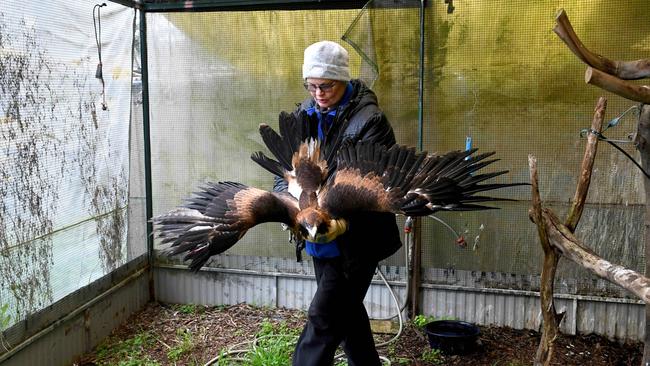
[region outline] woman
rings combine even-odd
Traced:
[[[349,218],[349,230],[328,244],[306,242],[306,252],[312,256],[318,286],[309,308],[307,322],[298,341],[293,358],[293,366],[331,365],[337,347],[341,344],[348,358],[348,364],[353,366],[381,364],[375,347],[368,316],[363,301],[379,261],[393,254],[401,245],[399,233],[393,213],[372,213]],[[348,52],[336,42],[322,41],[311,45],[305,49],[302,69],[304,85],[310,95],[298,108],[295,113],[305,112],[318,118],[318,137],[326,147],[333,137],[342,132],[344,139],[355,141],[370,141],[390,146],[395,144],[395,136],[387,118],[378,107],[376,95],[360,80],[350,80]],[[277,178],[274,190],[286,190],[286,181]]]

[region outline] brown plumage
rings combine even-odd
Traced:
[[[153,219],[159,236],[164,243],[172,243],[169,252],[173,254],[186,253],[185,259],[191,259],[190,269],[198,270],[209,258],[230,248],[252,227],[264,222],[282,222],[296,235],[312,241],[323,242],[331,240],[347,229],[346,218],[360,212],[388,212],[412,216],[426,216],[441,210],[480,210],[493,208],[476,203],[505,199],[476,195],[477,193],[521,184],[479,184],[508,171],[480,174],[476,172],[497,160],[485,160],[494,153],[475,155],[476,150],[450,152],[443,155],[429,155],[425,152],[417,153],[414,148],[396,145],[390,148],[366,142],[353,143],[347,142],[334,144],[325,151],[304,127],[310,124],[303,120],[309,117],[283,113],[280,117],[280,136],[267,125],[260,125],[260,132],[266,145],[277,160],[271,159],[259,152],[252,155],[252,159],[265,169],[288,182],[288,193],[269,192],[234,182],[207,183],[181,207]]]

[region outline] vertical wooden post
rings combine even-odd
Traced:
[[[644,104],[641,108],[638,123],[637,133],[635,141],[636,147],[641,156],[642,166],[646,172],[650,171],[650,105]],[[650,180],[644,176],[645,204],[645,217],[644,222],[645,232],[644,236],[645,248],[645,276],[650,275]],[[645,308],[646,312],[645,323],[644,353],[641,366],[650,366],[650,304],[646,303]]]
[[[421,249],[422,245],[421,240],[421,222],[420,218],[414,218],[412,232],[413,245],[411,255],[411,261],[410,265],[411,275],[410,280],[408,284],[409,288],[408,294],[409,293],[407,313],[410,320],[420,313],[420,295],[421,273],[421,256],[422,252]]]

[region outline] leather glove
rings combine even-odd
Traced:
[[[314,237],[308,237],[307,240],[316,243],[327,243],[332,241],[342,234],[346,232],[348,225],[347,221],[344,219],[331,219],[328,232],[322,234],[318,234]]]

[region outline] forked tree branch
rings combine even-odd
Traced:
[[[532,189],[532,207],[529,211],[529,215],[537,225],[538,233],[544,253],[544,258],[541,276],[540,291],[541,311],[543,319],[543,325],[542,334],[534,362],[534,366],[545,366],[550,365],[553,354],[555,341],[559,333],[559,325],[565,313],[558,314],[555,309],[553,298],[554,281],[560,254],[557,244],[550,240],[546,222],[543,218],[543,210],[538,187],[537,168],[536,159],[529,155],[529,165]],[[574,197],[566,222],[567,230],[573,232],[577,226],[583,211],[592,174],[592,170],[596,154],[598,139],[597,133],[601,133],[607,101],[603,96],[597,102],[591,126],[591,131],[588,135],[579,178]]]
[[[592,67],[608,74],[613,75],[620,79],[630,80],[650,77],[650,59],[643,59],[632,61],[622,61],[610,60],[598,54],[592,52],[584,46],[576,34],[572,26],[564,9],[561,9],[556,16],[556,24],[553,30],[564,42],[573,53],[580,58],[583,62]]]

